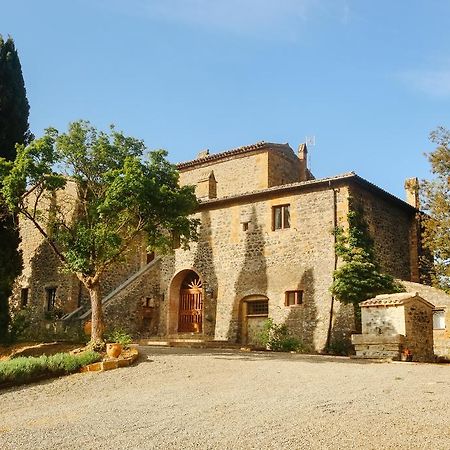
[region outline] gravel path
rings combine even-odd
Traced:
[[[141,347],[142,357],[140,363],[130,368],[101,373],[78,374],[42,383],[0,391],[0,449],[243,449],[450,449],[450,366],[407,363],[368,363],[339,358],[230,351],[193,350]]]

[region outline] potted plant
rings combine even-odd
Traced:
[[[108,341],[106,345],[106,351],[107,355],[111,358],[115,358],[119,357],[123,349],[128,347],[128,346],[132,341],[131,336],[122,329],[116,329],[111,332],[108,336]]]

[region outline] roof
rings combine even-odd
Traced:
[[[219,205],[223,203],[231,203],[237,200],[249,199],[250,200],[267,197],[273,194],[288,194],[299,191],[317,188],[325,186],[329,187],[333,187],[346,182],[352,182],[361,186],[371,191],[375,194],[380,196],[413,214],[417,212],[415,208],[406,202],[393,195],[372,183],[362,178],[352,171],[346,173],[330,177],[315,179],[287,184],[253,191],[247,193],[239,194],[213,199],[202,200],[200,206],[204,205],[205,207]]]
[[[419,211],[415,207],[354,173],[350,172],[330,177],[315,179],[308,169],[308,174],[313,179],[248,192],[214,199],[206,199],[201,201],[201,205],[218,205],[224,203],[230,203],[238,200],[258,198],[273,194],[280,194],[307,189],[312,189],[326,185],[332,186],[346,181],[354,183],[391,202],[413,214]],[[205,155],[193,160],[176,164],[177,170],[183,170],[225,159],[238,155],[265,150],[277,150],[291,155],[296,158],[295,153],[288,143],[282,144],[261,141],[254,144],[239,147],[226,151],[210,155],[205,151],[201,153]],[[306,144],[301,144],[299,151],[307,151]]]
[[[416,292],[403,292],[405,293],[385,294],[379,295],[374,298],[361,302],[360,305],[361,307],[382,306],[400,306],[405,304],[413,300],[419,301],[423,303],[432,308],[434,308],[434,305],[424,299]]]
[[[185,162],[179,163],[176,166],[178,170],[183,170],[195,166],[223,159],[242,154],[249,153],[266,149],[287,149],[291,150],[293,155],[295,155],[294,151],[290,148],[289,144],[280,144],[261,141],[254,144],[239,147],[226,151],[214,154],[209,155]]]

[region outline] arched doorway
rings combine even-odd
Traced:
[[[203,315],[203,300],[202,283],[198,274],[193,271],[188,271],[181,283],[179,294],[178,323],[178,332],[190,332],[201,333],[202,331]]]

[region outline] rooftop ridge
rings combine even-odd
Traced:
[[[388,200],[395,203],[412,212],[417,212],[418,210],[405,201],[361,177],[353,171],[333,176],[296,182],[248,192],[240,194],[233,195],[212,199],[202,200],[199,205],[212,205],[218,203],[232,201],[236,199],[262,195],[277,192],[289,191],[310,186],[318,186],[329,183],[337,182],[345,180],[351,180],[355,183],[361,185],[375,193],[384,197]]]
[[[257,194],[274,192],[282,190],[288,190],[296,187],[319,184],[323,184],[324,182],[340,180],[359,177],[355,172],[347,172],[342,174],[336,175],[334,176],[295,182],[281,185],[273,186],[268,188],[251,191],[240,194],[225,196],[218,198],[205,200],[201,201],[201,204],[212,203],[219,202],[223,200],[229,200],[246,196],[249,196]]]
[[[266,148],[270,148],[284,146],[289,146],[288,143],[281,144],[268,142],[264,141],[260,141],[253,144],[237,147],[232,149],[217,153],[208,155],[204,157],[183,162],[176,164],[177,169],[182,169],[190,167],[201,164],[206,162],[213,161],[232,156]]]

